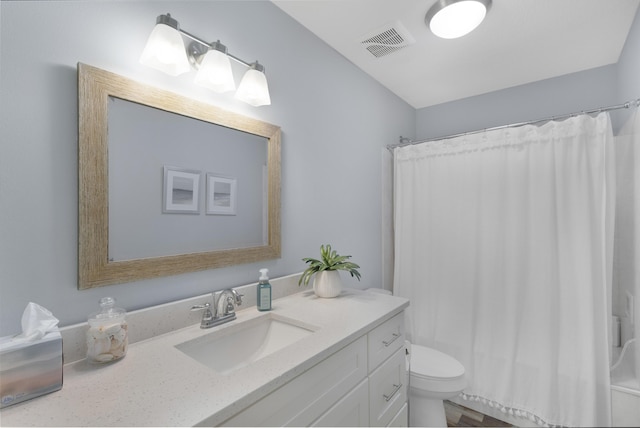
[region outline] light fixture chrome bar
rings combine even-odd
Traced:
[[[200,65],[201,58],[206,54],[209,49],[213,49],[223,53],[228,57],[230,57],[227,50],[226,46],[222,44],[219,40],[210,44],[204,43],[199,40],[190,42],[187,48],[188,58],[193,68],[198,69]]]
[[[399,144],[387,145],[388,150],[393,151],[394,149],[406,146],[432,142],[485,132],[509,128],[513,128],[518,127],[557,120],[565,119],[579,115],[586,114],[592,114],[623,109],[627,109],[633,107],[640,108],[640,98],[639,98],[620,104],[607,107],[603,107],[596,109],[577,112],[573,113],[554,116],[546,118],[510,124],[487,128],[445,136],[421,140],[414,141],[406,137],[399,136]]]
[[[184,30],[179,28],[178,31],[183,35],[190,39],[199,43],[202,45],[207,46],[209,46],[209,43],[195,36]]]
[[[168,13],[165,15],[159,15],[156,20],[156,24],[164,24],[179,31],[179,26],[178,21],[171,17],[172,16]]]
[[[198,43],[199,44],[204,46],[208,48],[213,47],[213,45],[217,43],[220,44],[219,40],[213,43],[209,43],[180,28],[177,28],[180,34]],[[227,51],[225,46],[225,52],[228,57],[245,66],[251,69],[251,64],[231,54]],[[190,49],[190,53],[193,53],[194,51]],[[205,51],[203,54],[207,52]]]
[[[229,53],[226,54],[229,56],[229,57],[237,62],[242,64],[249,68],[251,68],[251,63],[249,63]]]

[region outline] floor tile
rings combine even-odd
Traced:
[[[513,427],[513,425],[476,411],[452,402],[444,400],[445,410],[448,427]]]

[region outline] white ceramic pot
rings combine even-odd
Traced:
[[[315,274],[314,277],[313,290],[318,297],[327,298],[332,298],[337,296],[341,293],[342,287],[342,281],[338,271],[322,271]]]

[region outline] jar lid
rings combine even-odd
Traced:
[[[100,299],[100,304],[101,310],[97,312],[90,314],[89,319],[92,320],[100,320],[117,318],[121,318],[125,316],[126,312],[124,309],[115,307],[115,299],[111,297],[104,297]]]

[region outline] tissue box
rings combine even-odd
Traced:
[[[43,338],[32,342],[26,342],[12,343],[11,337],[0,339],[0,408],[2,408],[62,389],[63,379],[63,365],[62,340],[60,332],[48,332]]]

